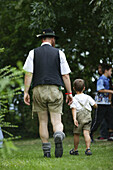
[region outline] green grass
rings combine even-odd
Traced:
[[[52,170],[81,170],[113,170],[113,142],[96,142],[93,144],[91,144],[91,150],[94,154],[91,156],[87,156],[84,154],[85,150],[85,145],[83,137],[80,138],[79,151],[79,156],[75,156],[69,155],[69,151],[73,148],[73,137],[66,137],[63,142],[64,152],[63,157],[61,158],[55,158],[54,153],[54,144],[53,139],[50,139],[51,145],[52,145],[51,154],[52,158],[44,158],[43,155],[41,143],[40,139],[26,140],[21,140],[13,142],[18,149],[17,151],[12,151],[11,155],[7,153],[5,158],[4,159],[1,155],[0,158],[0,170]],[[1,154],[1,149],[0,151],[0,156]]]

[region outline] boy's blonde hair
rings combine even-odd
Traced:
[[[83,79],[77,79],[75,80],[74,80],[73,84],[75,91],[81,92],[84,88],[85,87],[85,83]]]

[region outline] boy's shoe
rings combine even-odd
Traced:
[[[88,156],[92,155],[92,151],[91,153],[90,149],[87,149],[85,152],[86,155]]]
[[[74,151],[74,149],[70,150],[69,154],[70,152],[70,155],[79,155],[78,150]]]
[[[56,158],[61,157],[62,157],[63,153],[63,149],[62,140],[60,135],[57,135],[54,140],[55,142],[55,157],[58,157]]]
[[[51,156],[50,152],[48,152],[44,154],[44,157],[51,158]]]

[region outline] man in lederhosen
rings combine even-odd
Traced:
[[[51,122],[53,127],[55,146],[55,157],[62,157],[63,153],[63,149],[62,140],[64,139],[65,135],[63,132],[63,125],[61,121],[62,110],[63,102],[63,96],[62,91],[61,91],[64,85],[65,85],[67,91],[66,102],[69,102],[69,105],[72,101],[72,97],[71,84],[69,74],[71,71],[68,64],[64,53],[60,50],[56,48],[55,47],[55,39],[58,37],[54,34],[56,33],[50,29],[44,29],[40,35],[37,35],[37,37],[41,38],[42,42],[41,46],[37,48],[30,51],[23,68],[26,72],[25,77],[25,79],[24,102],[28,105],[30,105],[30,101],[29,90],[31,83],[32,80],[33,84],[33,104],[32,108],[33,112],[37,112],[38,113],[39,123],[39,129],[40,137],[42,141],[42,148],[44,153],[44,157],[51,157],[50,150],[51,152],[51,145],[48,141],[49,137],[48,126],[48,111],[50,114]]]

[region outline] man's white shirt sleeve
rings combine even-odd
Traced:
[[[60,50],[59,49],[60,60],[61,74],[62,75],[69,74],[71,71],[69,67],[68,62],[67,62],[65,54]]]
[[[29,53],[24,65],[23,69],[28,72],[34,73],[33,72],[33,66],[34,54],[34,50],[31,50]]]

